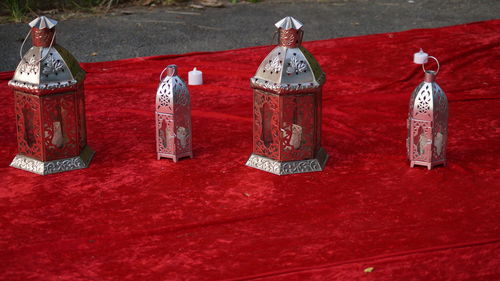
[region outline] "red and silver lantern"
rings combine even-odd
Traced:
[[[15,98],[15,108],[17,131],[18,153],[10,166],[43,175],[83,168],[87,167],[94,153],[87,145],[86,134],[84,91],[83,83],[85,76],[85,72],[79,65],[78,61],[65,49],[55,43],[55,29],[56,21],[42,16],[34,20],[29,24],[31,29],[25,39],[24,44],[31,33],[33,46],[22,56],[22,45],[20,50],[21,60],[14,74],[13,79],[9,81],[9,87],[13,90]]]
[[[448,133],[448,103],[446,95],[440,87],[435,81],[439,68],[439,63],[436,58],[429,56],[422,51],[414,55],[414,62],[422,65],[424,72],[424,81],[419,84],[410,97],[409,112],[407,123],[408,129],[407,148],[407,152],[411,167],[418,165],[426,166],[429,170],[436,165],[446,165],[446,148]],[[436,71],[424,69],[429,57],[436,61],[438,67]]]
[[[156,125],[157,157],[158,161],[161,157],[170,158],[175,162],[184,157],[193,157],[192,149],[191,118],[191,109],[189,92],[185,83],[177,74],[177,69],[176,65],[169,65],[163,71],[160,76],[160,83],[157,91],[156,100]],[[166,71],[166,77],[162,77]]]
[[[260,65],[251,81],[254,102],[253,131],[253,153],[245,165],[279,175],[318,171],[322,171],[328,157],[325,151],[321,146],[322,88],[325,81],[325,75],[318,63],[310,53],[301,45],[303,36],[302,23],[292,17],[286,17],[275,24],[279,33],[279,44],[267,56]]]

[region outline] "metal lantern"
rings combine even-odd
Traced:
[[[292,17],[286,17],[275,24],[279,33],[279,44],[271,51],[260,65],[254,77],[250,79],[253,90],[254,110],[253,121],[253,153],[245,165],[279,175],[318,171],[322,171],[328,157],[325,151],[321,146],[322,88],[325,81],[325,75],[318,63],[310,53],[301,45],[303,36],[302,23]]]
[[[55,29],[56,21],[42,16],[29,23],[31,29],[24,41],[20,52],[21,60],[14,74],[13,79],[9,81],[9,87],[14,91],[17,132],[18,153],[10,166],[43,175],[83,168],[87,167],[94,153],[87,145],[86,135],[84,91],[83,82],[86,74],[75,58],[65,49],[55,43]],[[31,32],[33,46],[22,56],[22,49]]]
[[[157,157],[158,161],[161,157],[170,158],[176,163],[178,159],[189,156],[193,158],[192,148],[190,96],[186,85],[182,79],[177,74],[177,69],[176,65],[169,65],[163,71],[160,76],[160,83],[157,91],[156,100],[156,125]],[[166,71],[166,76],[163,80],[163,75]]]
[[[446,95],[440,87],[435,81],[439,68],[439,63],[436,58],[432,57],[421,51],[414,56],[414,62],[422,65],[425,74],[424,80],[413,92],[410,100],[407,124],[408,129],[407,148],[407,152],[411,167],[418,165],[426,166],[429,170],[434,166],[442,164],[446,165],[446,147],[448,132],[447,126],[448,122],[448,103]],[[425,64],[428,58],[434,59],[437,63],[437,71],[425,70]]]

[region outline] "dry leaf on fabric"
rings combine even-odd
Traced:
[[[369,273],[373,272],[374,268],[375,267],[368,267],[364,269],[364,273]]]

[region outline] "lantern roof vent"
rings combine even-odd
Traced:
[[[296,30],[300,29],[303,25],[301,22],[290,16],[287,16],[276,23],[275,25],[277,28],[286,29],[284,30],[292,29],[296,29]]]
[[[52,29],[58,22],[55,20],[48,18],[44,16],[40,16],[29,23],[29,26],[33,28],[43,29],[45,28]]]

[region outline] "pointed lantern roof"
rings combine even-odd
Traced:
[[[33,28],[43,29],[45,28],[52,29],[58,22],[55,20],[48,18],[44,16],[40,16],[29,23],[29,26]]]
[[[173,114],[178,111],[178,107],[190,107],[190,97],[188,89],[185,82],[178,76],[177,69],[177,65],[168,65],[160,75],[160,83],[157,90],[156,101],[156,112],[160,113]],[[165,77],[162,77],[165,71],[167,73]]]
[[[9,86],[23,91],[27,91],[37,95],[42,95],[74,89],[78,84],[82,83],[85,77],[85,72],[80,66],[77,60],[65,49],[57,44],[53,44],[53,39],[50,46],[44,46],[34,45],[25,53],[17,67],[13,77],[9,82]],[[57,21],[44,16],[40,16],[28,24],[32,29],[36,28],[40,34],[49,30],[53,31]],[[36,34],[32,31],[32,36],[41,36]]]
[[[302,23],[290,16],[288,16],[274,24],[280,31],[280,37],[283,37],[280,42],[267,56],[262,62],[251,81],[252,87],[271,91],[280,94],[290,94],[300,92],[313,91],[323,85],[325,81],[325,75],[316,59],[301,45],[302,37]],[[290,30],[294,28],[296,32]]]
[[[429,70],[425,72],[425,80],[419,84],[412,94],[410,100],[410,113],[412,118],[427,121],[433,121],[437,117],[441,116],[444,112],[448,112],[448,101],[444,92],[441,88],[435,81],[436,72]]]
[[[286,30],[289,29],[300,29],[303,25],[301,22],[290,16],[287,16],[276,23],[275,25],[277,28],[281,28]]]

